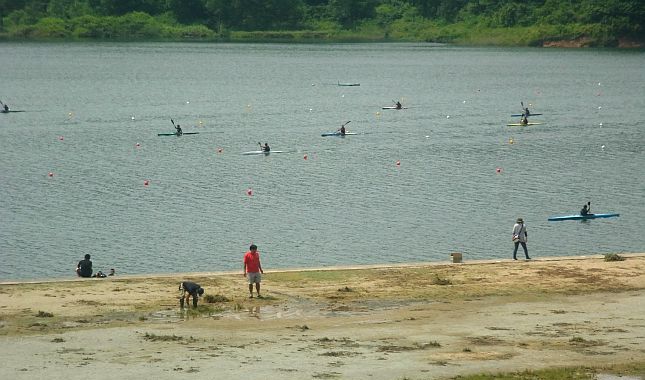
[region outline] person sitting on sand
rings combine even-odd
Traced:
[[[189,281],[185,281],[180,284],[179,289],[182,293],[180,300],[180,305],[183,309],[184,304],[188,305],[189,299],[192,295],[193,299],[193,307],[196,308],[198,301],[198,297],[204,294],[204,290],[199,284]]]
[[[115,274],[115,269],[113,268],[111,268],[109,273],[108,276],[114,276]]]
[[[92,262],[90,259],[90,254],[86,254],[84,257],[84,260],[79,261],[77,265],[76,272],[79,277],[83,277],[87,278],[92,277]]]

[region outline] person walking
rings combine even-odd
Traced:
[[[78,262],[76,270],[76,272],[79,277],[83,277],[87,278],[92,277],[93,270],[92,269],[92,262],[90,259],[90,254],[85,254],[84,259]]]
[[[528,253],[527,246],[527,232],[526,227],[522,218],[518,218],[515,225],[513,226],[512,239],[514,244],[513,259],[517,261],[517,251],[520,244],[521,244],[525,254],[525,259],[530,260]]]
[[[253,286],[255,283],[256,292],[258,298],[262,298],[260,291],[261,275],[263,271],[260,260],[259,253],[255,244],[251,244],[248,251],[245,254],[243,260],[243,274],[248,280],[249,298],[253,298]]]

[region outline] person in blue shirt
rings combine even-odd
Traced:
[[[182,293],[180,300],[180,305],[182,309],[185,303],[187,305],[191,296],[192,296],[193,300],[193,307],[197,307],[199,295],[200,296],[204,294],[204,290],[198,283],[188,281],[184,281],[179,285],[179,289]]]

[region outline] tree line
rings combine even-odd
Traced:
[[[235,32],[283,32],[284,37],[293,32],[327,32],[316,36],[351,35],[413,40],[450,39],[450,29],[456,37],[465,30],[478,30],[482,32],[495,29],[527,28],[526,33],[537,33],[536,38],[542,38],[550,33],[554,37],[574,38],[583,35],[602,37],[608,40],[626,37],[642,41],[644,37],[645,2],[641,0],[0,0],[0,33],[5,36],[35,38],[41,37],[118,38],[143,38],[187,36],[197,38],[225,38]]]

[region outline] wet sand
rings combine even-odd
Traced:
[[[624,254],[625,261],[605,262],[602,256],[546,258],[529,261],[490,261],[354,267],[313,270],[267,271],[263,278],[263,299],[249,299],[245,280],[240,273],[212,273],[105,278],[0,284],[0,379],[31,379],[39,377],[73,379],[151,378],[160,379],[245,379],[252,375],[280,379],[438,379],[472,373],[510,371],[561,366],[600,366],[645,361],[645,254]],[[179,310],[177,285],[184,279],[199,282],[214,299],[209,304],[202,298],[199,309]]]

